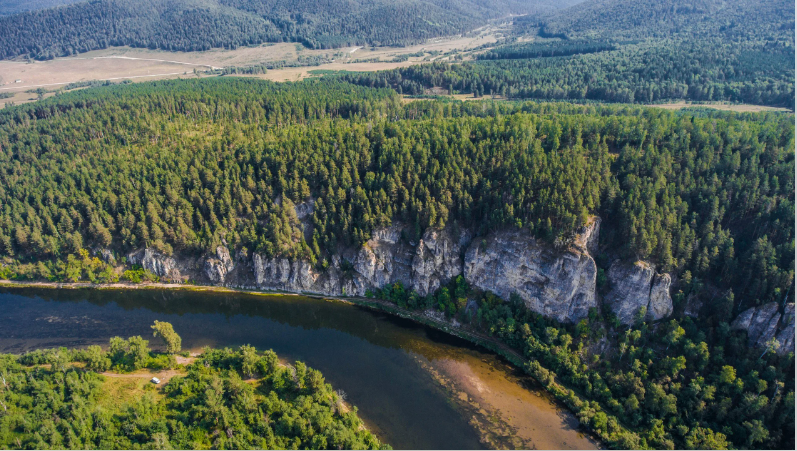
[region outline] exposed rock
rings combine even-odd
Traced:
[[[108,264],[112,265],[116,265],[116,260],[111,250],[107,249],[101,249],[100,253],[102,260]]]
[[[668,274],[658,275],[649,264],[641,261],[631,265],[620,261],[615,261],[610,268],[608,274],[611,290],[604,298],[604,302],[617,316],[620,321],[625,324],[631,324],[640,309],[645,308],[646,312],[645,320],[652,321],[662,319],[672,314],[673,309],[672,300],[669,293],[671,279]]]
[[[302,292],[314,292],[314,285],[320,274],[315,271],[310,263],[305,261],[291,261],[286,258],[274,258],[270,259],[263,257],[258,254],[254,254],[253,259],[255,277],[255,281],[258,286],[262,288],[287,291]],[[322,294],[341,294],[338,292],[325,292]]]
[[[597,255],[598,251],[598,242],[601,223],[601,219],[596,216],[591,218],[590,218],[586,225],[579,229],[574,241],[574,244],[590,253],[593,257]]]
[[[181,275],[176,262],[173,258],[165,256],[150,248],[146,248],[129,254],[127,258],[131,264],[137,264],[160,277],[169,280],[179,280]]]
[[[234,263],[227,248],[223,246],[218,246],[216,250],[216,256],[205,259],[204,269],[205,273],[212,283],[224,283],[228,273],[234,269]]]
[[[576,248],[560,251],[535,239],[525,231],[505,231],[492,233],[483,240],[475,240],[468,249],[465,256],[464,271],[466,279],[472,286],[491,291],[507,300],[512,293],[517,293],[529,309],[564,322],[575,322],[587,316],[590,308],[597,306],[595,291],[597,269],[594,260],[585,250]]]
[[[695,295],[694,293],[690,293],[686,300],[686,306],[684,310],[684,315],[694,318],[698,318],[703,307],[703,303],[699,296]]]
[[[459,240],[454,240],[449,230],[438,230],[430,228],[425,232],[416,249],[415,256],[412,261],[412,288],[422,296],[426,295],[435,291],[444,283],[461,274],[462,270],[462,260],[460,256]]]
[[[780,345],[778,352],[781,354],[785,354],[794,351],[795,331],[795,303],[787,303],[784,308],[784,312],[781,317],[781,330],[776,337]]]
[[[311,219],[313,214],[314,210],[315,199],[311,198],[306,201],[295,205],[294,208],[297,217],[301,222],[307,219]]]
[[[779,303],[774,302],[750,308],[739,314],[730,327],[736,330],[746,330],[748,334],[748,342],[750,346],[759,347],[764,347],[772,338],[776,338],[780,345],[778,352],[782,354],[790,352],[794,347],[794,303],[786,304],[783,315],[779,312]]]

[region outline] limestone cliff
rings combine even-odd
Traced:
[[[131,253],[127,256],[128,262],[133,265],[138,265],[162,278],[166,280],[173,281],[181,280],[182,278],[175,259],[164,255],[151,248],[147,248]]]
[[[468,249],[465,257],[464,270],[466,279],[472,286],[491,291],[506,299],[513,293],[517,293],[529,309],[564,322],[575,322],[587,316],[590,308],[598,306],[595,293],[597,269],[594,261],[585,248],[579,246],[558,250],[537,240],[524,231],[504,231],[489,234],[485,239],[475,241]]]
[[[641,308],[646,308],[645,320],[652,321],[662,319],[672,314],[673,309],[672,300],[669,293],[671,279],[668,274],[658,275],[649,264],[642,261],[630,264],[618,260],[613,263],[608,272],[610,291],[604,298],[604,305],[613,311],[621,322],[630,325]]]
[[[529,232],[515,229],[494,232],[473,241],[473,231],[451,227],[444,229],[427,228],[417,242],[410,241],[409,229],[400,223],[375,230],[371,239],[357,249],[339,249],[325,270],[307,261],[239,252],[232,259],[227,246],[218,246],[214,254],[199,258],[174,258],[165,256],[151,249],[144,249],[129,255],[129,259],[167,280],[191,279],[230,286],[338,296],[342,295],[363,296],[366,292],[399,282],[423,296],[432,293],[455,277],[463,275],[473,287],[494,292],[507,300],[515,292],[530,309],[563,322],[575,322],[587,316],[589,309],[598,306],[596,287],[597,268],[592,253],[596,253],[601,221],[594,217],[575,234],[570,244],[556,247],[532,237]],[[670,277],[658,275],[646,267],[640,270],[609,271],[613,286],[611,306],[619,306],[623,318],[632,317],[640,305],[647,307],[649,317],[657,319],[669,315],[672,309],[669,293]],[[296,207],[304,218],[309,217],[314,204],[308,202]]]
[[[204,266],[204,272],[210,281],[215,284],[223,284],[225,281],[228,273],[234,269],[234,263],[227,248],[223,246],[218,246],[216,250],[216,255],[206,259]]]
[[[775,338],[779,344],[778,353],[785,354],[794,350],[795,318],[793,303],[789,303],[784,306],[782,314],[778,303],[774,302],[755,307],[749,308],[738,315],[731,325],[732,329],[739,330],[746,330],[748,334],[748,342],[750,346],[759,347],[765,347],[769,341]]]

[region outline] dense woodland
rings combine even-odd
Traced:
[[[139,336],[126,339],[114,336],[107,351],[96,345],[74,351],[64,348],[30,352],[21,356],[0,355],[0,375],[4,379],[0,391],[0,448],[10,449],[387,449],[365,428],[355,412],[345,406],[343,398],[326,383],[321,373],[299,362],[292,366],[282,365],[274,351],[259,352],[251,346],[243,346],[238,350],[206,350],[187,369],[187,375],[173,377],[159,394],[151,383],[144,390],[118,400],[108,387],[108,377],[97,373],[109,370],[124,372],[144,368],[159,370],[174,367],[174,355],[152,354],[146,340]],[[257,378],[254,384],[243,379]]]
[[[437,307],[495,335],[537,361],[528,368],[608,442],[623,447],[793,447],[793,389],[793,353],[783,357],[746,348],[744,334],[729,332],[728,324],[742,309],[794,297],[794,116],[780,113],[737,114],[697,110],[678,113],[641,107],[556,103],[417,101],[404,104],[393,90],[360,87],[327,79],[288,84],[222,77],[98,87],[0,111],[0,270],[2,278],[109,281],[120,275],[85,249],[109,248],[120,254],[148,245],[167,253],[204,254],[224,240],[245,255],[254,252],[308,259],[322,270],[342,247],[364,244],[374,229],[398,220],[414,226],[414,240],[428,227],[471,227],[480,235],[499,228],[521,227],[557,246],[567,242],[590,215],[601,215],[605,250],[596,260],[603,272],[614,257],[645,259],[676,276],[675,309],[680,312],[688,295],[706,300],[700,319],[653,325],[638,323],[627,332],[610,317],[595,315],[576,328],[561,326],[528,312],[517,303],[474,292],[459,281],[424,300],[397,286],[377,294],[409,308]],[[312,198],[316,201],[310,232],[304,235],[293,207]],[[619,351],[603,359],[583,350],[606,335]],[[133,267],[122,278],[136,282],[153,276]],[[467,297],[478,298],[478,313],[466,307]],[[553,383],[553,373],[579,396]]]
[[[476,96],[497,95],[514,99],[562,99],[633,103],[647,103],[671,100],[725,101],[795,108],[794,2],[779,0],[774,2],[742,1],[731,4],[706,0],[705,4],[679,1],[657,2],[651,1],[605,0],[584,2],[545,18],[526,16],[515,21],[515,33],[522,41],[508,43],[476,56],[479,61],[456,64],[444,63],[415,66],[389,71],[350,75],[347,80],[368,86],[391,87],[404,94],[418,95],[433,87]]]
[[[404,105],[391,90],[371,90],[333,81],[313,81],[283,85],[256,80],[219,78],[100,87],[2,111],[0,120],[0,253],[21,262],[61,260],[86,248],[110,247],[124,252],[147,245],[165,252],[204,252],[224,241],[251,252],[306,258],[323,267],[340,246],[357,246],[368,240],[373,229],[400,220],[414,226],[417,237],[428,227],[442,227],[454,222],[482,233],[501,227],[523,227],[552,242],[565,240],[594,213],[603,216],[617,236],[617,247],[625,256],[651,260],[665,271],[684,272],[734,290],[743,307],[778,300],[789,290],[793,273],[794,128],[790,114],[735,115],[731,114],[681,115],[659,110],[561,104],[505,103],[414,102]],[[291,206],[314,197],[313,231],[305,240]],[[41,268],[43,276],[57,277],[54,269]]]
[[[49,59],[108,47],[125,45],[165,50],[200,51],[215,48],[233,48],[270,42],[300,42],[311,48],[328,48],[357,45],[405,45],[425,42],[428,38],[464,33],[483,25],[490,19],[513,13],[526,13],[552,9],[561,2],[548,1],[492,0],[488,1],[460,0],[376,0],[291,1],[275,0],[101,0],[74,4],[62,7],[29,12],[0,18],[0,58],[27,57],[39,59]]]
[[[727,322],[683,317],[653,325],[644,323],[644,311],[631,327],[621,326],[611,314],[602,317],[596,310],[575,326],[564,326],[528,310],[520,298],[500,299],[492,294],[471,289],[461,275],[432,295],[421,297],[397,283],[369,295],[395,303],[404,309],[437,309],[469,326],[497,338],[523,354],[524,370],[543,384],[556,398],[574,411],[582,424],[590,428],[609,446],[616,449],[793,449],[795,435],[794,352],[779,356],[769,348],[764,350],[749,348],[745,332],[731,331]],[[701,282],[694,279],[682,284],[680,294],[701,291]],[[615,345],[607,350],[601,346],[607,338]]]

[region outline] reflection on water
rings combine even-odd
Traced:
[[[471,424],[471,413],[450,399],[451,393],[428,371],[435,363],[481,361],[493,367],[502,365],[495,356],[477,349],[465,341],[412,322],[352,305],[297,296],[157,290],[67,290],[20,288],[0,288],[0,352],[20,353],[32,349],[60,346],[79,347],[95,344],[106,345],[111,336],[152,336],[150,326],[155,319],[171,322],[182,338],[184,349],[197,349],[204,346],[231,347],[250,344],[260,349],[272,349],[283,358],[302,361],[323,372],[330,383],[346,392],[349,401],[358,407],[361,415],[371,429],[384,441],[396,448],[433,449],[481,449],[480,435]],[[579,435],[566,424],[562,423],[560,434]],[[558,415],[557,408],[550,406],[551,414]]]

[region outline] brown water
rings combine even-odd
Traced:
[[[498,357],[463,340],[406,320],[345,303],[292,296],[157,290],[73,290],[14,288],[0,288],[0,352],[19,353],[37,348],[106,345],[111,336],[150,336],[153,320],[170,321],[182,337],[184,349],[198,349],[206,345],[214,347],[235,347],[245,344],[276,351],[282,358],[302,361],[323,372],[328,382],[346,392],[348,401],[356,407],[370,429],[396,449],[564,448],[575,449],[595,448],[597,444],[579,431],[574,417],[557,406],[527,378]]]

